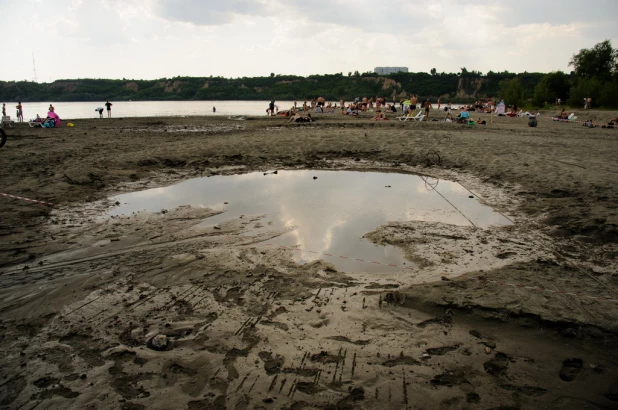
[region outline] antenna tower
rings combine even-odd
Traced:
[[[33,61],[34,80],[35,83],[38,83],[37,73],[36,70],[36,66],[34,57],[34,53],[32,53]]]

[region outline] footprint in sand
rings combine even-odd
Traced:
[[[559,374],[561,379],[568,382],[574,381],[579,373],[583,367],[583,360],[576,358],[572,358],[570,359],[566,359],[563,363],[562,367]]]

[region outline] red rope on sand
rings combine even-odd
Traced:
[[[27,198],[0,192],[0,195],[3,196],[11,198],[16,199],[22,200],[30,202],[38,203],[50,206],[55,206],[54,204],[49,202],[31,199],[32,198]]]

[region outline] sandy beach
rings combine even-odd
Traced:
[[[73,128],[35,129],[21,123],[7,130],[8,142],[0,151],[2,170],[0,192],[50,203],[45,205],[1,196],[0,214],[0,409],[437,409],[609,409],[618,406],[618,186],[618,129],[584,128],[581,123],[554,123],[544,111],[536,128],[527,127],[527,119],[471,114],[489,124],[472,126],[440,122],[371,121],[372,112],[357,118],[317,113],[315,123],[291,124],[279,117],[229,118],[225,116],[75,120]],[[391,222],[364,234],[373,243],[398,246],[420,269],[374,274],[337,271],[328,257],[302,265],[294,263],[293,249],[263,246],[264,242],[282,235],[282,229],[255,229],[263,216],[253,215],[227,220],[214,229],[199,225],[217,211],[193,206],[112,218],[100,216],[114,205],[109,196],[170,185],[193,177],[298,169],[371,171],[410,174],[458,182],[473,195],[514,221],[513,225],[486,229],[417,221]],[[617,111],[581,111],[577,117],[602,124],[617,116]],[[432,109],[432,116],[442,118],[445,112]]]

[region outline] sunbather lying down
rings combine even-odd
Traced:
[[[614,119],[613,119],[608,122],[607,125],[601,125],[601,128],[618,128],[618,118]],[[589,121],[591,121],[590,119]]]
[[[288,122],[294,122],[298,123],[305,122],[313,122],[314,120],[311,116],[310,112],[309,114],[308,112],[307,116],[301,116],[300,114],[296,114],[289,119]]]

